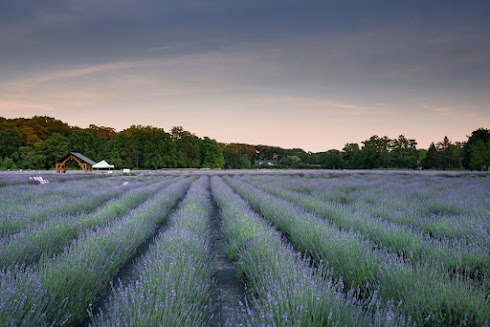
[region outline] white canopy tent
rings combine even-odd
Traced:
[[[114,167],[114,165],[111,165],[109,164],[104,160],[101,161],[93,165],[92,164],[92,168],[99,169],[113,169]]]

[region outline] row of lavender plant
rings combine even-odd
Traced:
[[[27,228],[32,224],[41,223],[57,216],[74,216],[79,214],[92,212],[104,203],[112,199],[124,191],[120,188],[122,182],[118,179],[105,179],[103,180],[86,180],[73,183],[37,185],[24,185],[16,187],[11,187],[6,190],[1,190],[7,194],[1,194],[2,198],[0,222],[0,236],[8,236],[21,231]]]
[[[376,291],[385,303],[392,300],[401,304],[401,310],[407,317],[411,317],[416,324],[457,325],[467,323],[475,325],[482,325],[490,320],[490,310],[484,293],[466,284],[449,280],[441,276],[439,271],[428,267],[418,267],[414,269],[400,262],[398,257],[381,249],[373,249],[373,244],[362,240],[358,234],[347,231],[341,231],[320,218],[306,212],[293,203],[280,199],[236,179],[225,177],[226,182],[255,208],[290,238],[296,246],[319,262],[323,261],[333,266],[337,278],[342,278],[349,288],[358,288],[360,298]]]
[[[32,184],[38,184],[40,183],[34,180],[33,181],[33,177],[40,177],[47,180],[51,183],[63,183],[69,181],[74,181],[82,179],[86,180],[89,179],[93,180],[97,179],[101,179],[106,177],[106,175],[98,174],[55,174],[52,172],[46,173],[46,171],[41,172],[29,171],[18,172],[12,171],[0,171],[0,188],[7,187],[14,187],[19,185]]]
[[[107,226],[84,236],[71,243],[62,254],[44,262],[38,270],[16,266],[3,269],[2,275],[14,277],[0,281],[0,304],[3,309],[0,313],[0,319],[6,326],[70,326],[85,320],[87,308],[96,301],[112,277],[130,259],[137,249],[154,231],[157,225],[165,219],[178,200],[183,196],[194,178],[190,177],[174,184],[160,192],[148,202],[132,210],[129,214]]]
[[[303,257],[289,246],[283,243],[280,234],[264,221],[236,194],[218,177],[212,177],[213,196],[221,210],[224,221],[224,229],[228,244],[227,252],[231,258],[239,260],[239,272],[247,280],[255,298],[251,299],[252,309],[245,305],[242,314],[226,322],[231,326],[245,325],[250,326],[335,326],[339,325],[360,326],[399,326],[406,323],[395,312],[399,309],[394,305],[380,308],[376,299],[372,298],[361,303],[351,296],[345,296],[342,292],[342,282],[334,283],[329,279],[330,273],[322,263],[313,268],[310,260]]]
[[[286,188],[306,193],[337,206],[346,206],[358,211],[403,225],[408,225],[433,238],[444,239],[459,239],[466,242],[488,244],[488,239],[490,235],[490,222],[487,218],[490,211],[490,204],[487,200],[490,196],[490,181],[484,178],[466,177],[449,178],[438,176],[419,176],[389,175],[361,176],[357,175],[330,179],[320,178],[316,179],[308,178],[276,178]]]
[[[471,283],[487,283],[490,271],[490,257],[485,248],[473,243],[463,243],[456,241],[427,239],[421,232],[409,227],[392,223],[358,212],[352,212],[349,207],[333,206],[315,197],[284,189],[280,184],[263,183],[257,180],[248,178],[247,181],[269,193],[297,204],[307,211],[312,212],[331,221],[336,226],[342,229],[359,232],[363,238],[369,240],[390,252],[394,252],[415,267],[420,266],[427,266],[438,267],[445,272],[460,279],[465,279]]]
[[[392,176],[358,176],[354,178],[317,179],[301,178],[277,178],[279,188],[297,189],[308,192],[312,198],[326,202],[322,208],[330,207],[330,212],[342,211],[371,220],[375,217],[384,221],[394,223],[419,233],[427,240],[429,246],[422,248],[422,252],[438,252],[444,257],[441,261],[446,270],[457,277],[466,278],[470,283],[481,282],[486,290],[490,292],[490,270],[488,266],[490,246],[490,220],[488,219],[490,211],[490,179],[460,176],[451,178],[437,176],[418,176],[394,175]],[[439,251],[442,246],[452,249],[446,253]],[[347,200],[345,204],[339,204],[339,198]],[[335,214],[329,215],[335,218]]]
[[[210,319],[209,308],[211,301],[211,293],[213,268],[210,264],[209,235],[208,227],[212,210],[212,206],[209,194],[209,178],[203,176],[192,184],[186,196],[179,205],[178,209],[170,218],[170,227],[156,238],[148,253],[138,264],[137,277],[127,285],[114,289],[113,294],[105,311],[98,312],[92,319],[94,326],[207,326]]]
[[[125,186],[123,196],[114,198],[94,212],[90,214],[83,214],[77,217],[67,216],[63,216],[52,219],[40,225],[35,225],[31,228],[22,231],[8,238],[0,239],[0,267],[4,267],[16,264],[23,264],[28,265],[36,262],[42,257],[46,259],[63,251],[64,248],[70,241],[79,237],[90,230],[94,230],[109,223],[114,220],[120,218],[125,214],[154,195],[156,191],[167,186],[177,179],[163,179],[162,181],[143,186],[129,188]]]

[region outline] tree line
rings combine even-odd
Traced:
[[[264,145],[253,145],[237,143],[224,144],[207,137],[199,137],[179,126],[173,127],[168,133],[161,128],[149,126],[133,125],[119,132],[113,128],[91,124],[88,128],[74,127],[52,117],[36,116],[29,119],[24,118],[8,119],[0,117],[0,169],[52,169],[56,160],[71,152],[78,152],[95,161],[105,160],[119,168],[146,169],[177,168],[221,168],[246,169],[254,167],[275,168],[373,169],[397,168],[402,169],[458,169],[487,170],[490,165],[490,130],[481,128],[473,132],[465,142],[451,142],[446,136],[440,142],[433,142],[428,149],[417,149],[417,142],[402,135],[395,139],[375,135],[360,143],[347,143],[342,150],[332,150],[317,153],[307,152],[300,148],[290,149]]]

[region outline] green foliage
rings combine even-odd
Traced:
[[[437,144],[431,143],[431,144],[427,152],[422,166],[426,169],[457,169],[461,168],[462,154],[463,145],[459,141],[453,144],[446,136],[442,142],[438,142]]]
[[[17,169],[17,167],[15,163],[12,158],[6,157],[2,159],[0,157],[0,169],[5,169],[3,170],[12,169]]]
[[[223,168],[225,163],[224,159],[223,154],[217,142],[207,137],[202,140],[201,151],[201,168]]]
[[[18,167],[24,169],[44,169],[46,166],[47,159],[43,151],[39,147],[21,146],[18,150],[16,154],[17,158],[16,162]]]
[[[300,168],[303,163],[301,159],[297,156],[289,156],[282,158],[279,162],[280,165],[285,167],[288,168]]]
[[[59,133],[52,133],[46,140],[43,147],[43,151],[46,157],[48,167],[54,164],[55,161],[61,158],[69,153],[70,151],[69,141],[67,137]]]
[[[177,126],[172,128],[171,133],[172,137],[175,142],[177,146],[178,156],[178,167],[185,168],[199,167],[201,163],[201,139],[187,131],[184,130],[181,126]]]
[[[463,152],[463,158],[462,163],[464,168],[469,169],[475,169],[471,167],[472,154],[473,150],[473,146],[480,141],[485,143],[490,141],[490,130],[488,129],[480,128],[472,132],[471,136],[469,136],[468,141],[464,144],[462,152]],[[480,170],[480,168],[475,168]]]
[[[106,140],[102,138],[98,138],[93,134],[89,132],[83,131],[77,131],[68,137],[68,142],[69,152],[76,152],[81,153],[90,158],[96,161],[99,161],[103,159],[98,153],[98,149],[102,147],[102,145]]]
[[[19,147],[25,145],[19,134],[17,130],[13,129],[10,129],[3,131],[0,130],[0,157],[8,157],[13,155],[17,151]]]
[[[71,127],[65,123],[50,117],[36,116],[29,119],[7,119],[0,117],[0,158],[10,158],[6,163],[0,162],[0,167],[31,169],[52,169],[56,159],[70,152],[78,152],[96,161],[105,160],[119,168],[146,169],[177,168],[217,168],[250,169],[256,160],[273,160],[280,165],[266,166],[260,168],[275,168],[279,167],[294,168],[361,169],[382,169],[389,168],[412,169],[422,168],[431,169],[458,169],[462,167],[469,169],[489,169],[485,145],[476,145],[480,140],[485,144],[490,141],[490,131],[482,128],[473,132],[466,143],[452,142],[446,137],[443,141],[431,144],[428,150],[416,149],[417,142],[402,135],[395,139],[374,135],[360,144],[348,142],[341,151],[333,150],[317,153],[307,152],[300,148],[286,149],[274,146],[241,144],[240,143],[220,144],[207,137],[201,138],[179,126],[173,127],[169,133],[160,128],[150,126],[134,125],[118,133],[114,128],[91,124],[88,128]]]
[[[490,140],[486,141],[487,142],[480,140],[471,146],[470,159],[470,168],[476,170],[489,170],[490,164]]]
[[[322,168],[333,169],[341,169],[345,168],[345,162],[342,156],[342,152],[338,150],[329,150],[329,151],[321,153],[318,156],[318,160]]]
[[[252,166],[250,158],[248,155],[240,153],[238,150],[231,148],[225,148],[223,154],[225,162],[225,167],[233,169],[248,169]]]

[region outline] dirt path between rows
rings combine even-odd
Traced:
[[[225,251],[226,245],[226,240],[222,226],[222,216],[215,202],[213,201],[214,210],[210,220],[210,241],[212,260],[216,270],[213,277],[216,283],[212,291],[213,303],[212,310],[213,318],[209,325],[214,326],[226,326],[236,317],[236,313],[240,306],[239,303],[245,303],[246,293],[243,281],[237,275],[236,262],[232,262],[228,257]]]

